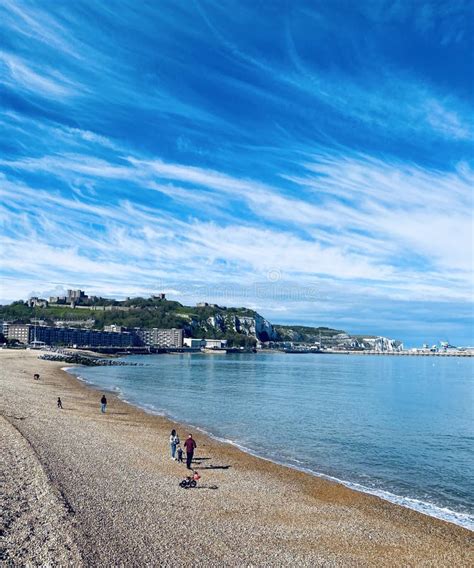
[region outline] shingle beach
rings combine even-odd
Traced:
[[[178,482],[186,475],[186,468],[170,459],[168,439],[171,428],[176,427],[183,440],[189,428],[143,412],[108,393],[107,414],[100,414],[100,393],[61,370],[62,363],[39,360],[35,351],[1,350],[0,355],[2,486],[2,550],[0,560],[8,566],[425,566],[470,566],[474,564],[473,532],[384,501],[331,482],[250,456],[230,445],[222,444],[193,431],[198,446],[195,466],[202,476],[197,489],[181,490]],[[57,396],[62,397],[63,411],[56,407]],[[33,381],[34,372],[41,375],[40,381]]]

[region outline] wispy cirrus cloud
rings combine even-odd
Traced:
[[[45,96],[61,97],[74,95],[81,86],[70,80],[59,72],[43,65],[34,69],[19,57],[10,53],[0,52],[0,61],[3,68],[4,84],[16,88],[20,85],[26,91],[30,93],[41,94]]]
[[[120,193],[129,198],[139,190],[147,202],[152,191],[162,193],[168,201],[189,199],[187,219],[172,209],[152,208],[144,225],[142,215],[136,218],[149,232],[133,237],[127,226],[134,223],[120,205],[88,204],[84,194],[77,200],[4,181],[14,198],[23,204],[28,200],[40,203],[39,209],[44,213],[45,203],[50,203],[49,219],[54,218],[56,209],[65,208],[71,211],[67,214],[61,213],[59,218],[85,215],[96,224],[99,217],[113,222],[112,228],[105,224],[87,245],[89,251],[94,242],[105,241],[108,251],[131,250],[130,261],[140,253],[149,259],[157,255],[153,251],[166,231],[172,235],[179,251],[172,247],[168,261],[183,262],[183,269],[188,270],[186,258],[198,258],[207,265],[220,261],[228,274],[228,263],[251,271],[266,270],[277,265],[286,273],[318,277],[373,280],[393,280],[408,293],[411,287],[406,285],[414,276],[406,270],[406,262],[421,265],[425,271],[424,287],[430,287],[425,275],[432,274],[437,295],[439,290],[435,274],[440,278],[445,270],[456,271],[450,275],[468,285],[473,253],[467,241],[471,227],[470,209],[472,172],[461,165],[457,171],[449,172],[430,171],[413,166],[384,162],[365,156],[352,157],[321,156],[302,164],[307,176],[291,178],[293,183],[304,190],[304,196],[283,195],[282,190],[254,180],[234,178],[216,171],[157,160],[148,161],[117,155],[118,163],[81,154],[61,155],[0,163],[14,172],[53,172],[64,183],[73,183],[79,174],[82,183],[111,184],[122,181],[127,185]],[[110,233],[128,238],[127,244],[109,241]],[[247,217],[236,225],[235,209],[248,212]],[[152,225],[164,225],[156,239],[148,239],[156,233],[150,230]],[[213,222],[206,218],[210,210],[204,206],[213,204]],[[169,181],[179,183],[174,194],[174,185],[162,185]],[[61,233],[56,226],[54,233],[60,243]],[[272,223],[271,228],[261,225],[266,220]],[[163,255],[167,247],[160,246]]]

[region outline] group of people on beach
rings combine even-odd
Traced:
[[[105,396],[106,395],[103,395],[100,402],[101,402],[101,412],[104,413],[106,412],[107,400]],[[63,409],[62,402],[60,397],[58,397],[57,402],[57,406],[59,409]]]
[[[104,413],[106,412],[107,400],[105,394],[101,397],[100,403],[101,405],[101,412]],[[59,396],[57,399],[57,405],[58,409],[63,409],[62,399]],[[34,381],[35,380],[40,380],[40,375],[36,372],[33,376]]]
[[[183,463],[183,451],[178,433],[174,428],[170,435],[170,447],[171,459],[176,460],[181,463]],[[196,449],[197,445],[191,434],[188,434],[188,437],[183,444],[186,452],[186,465],[187,469],[192,469],[191,466],[194,454],[194,450]]]
[[[171,459],[178,461],[180,463],[184,463],[183,456],[184,453],[179,436],[176,430],[172,429],[170,436],[170,447]],[[183,442],[184,449],[186,453],[186,465],[187,469],[192,469],[191,465],[194,455],[194,450],[196,449],[197,445],[191,434],[188,434],[188,438]],[[104,393],[100,399],[101,413],[106,413],[107,399]],[[59,409],[63,409],[61,398],[57,397],[57,406]],[[39,380],[39,374],[34,374],[34,380]]]

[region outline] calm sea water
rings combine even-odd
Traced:
[[[125,359],[145,364],[138,367],[106,367],[78,368],[71,370],[88,382],[105,389],[116,391],[124,399],[150,411],[163,414],[192,425],[257,455],[320,475],[334,477],[350,486],[474,529],[474,459],[473,446],[474,360],[455,358],[321,355],[313,354],[269,354],[205,355],[200,354],[136,356]]]

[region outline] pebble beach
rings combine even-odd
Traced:
[[[175,566],[470,566],[474,564],[474,536],[469,530],[352,490],[341,485],[254,457],[193,431],[198,446],[194,466],[202,477],[196,489],[180,489],[179,482],[186,474],[185,466],[169,459],[169,431],[176,427],[183,441],[189,430],[186,426],[142,411],[107,393],[107,413],[100,414],[100,393],[60,369],[65,363],[37,359],[38,351],[0,350],[2,486],[2,543],[0,560],[11,566],[137,566],[152,565]],[[63,410],[56,408],[57,396],[62,398]],[[40,373],[40,381],[33,381],[33,373]]]

